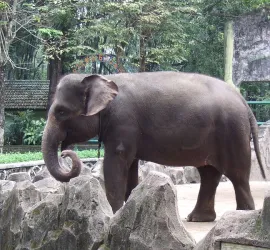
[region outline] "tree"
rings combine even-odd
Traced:
[[[48,99],[48,108],[50,107],[56,88],[58,82],[61,75],[70,71],[70,61],[74,60],[74,56],[82,50],[88,49],[75,41],[75,30],[79,28],[81,24],[81,21],[79,17],[79,2],[76,0],[45,0],[42,6],[39,6],[39,14],[40,20],[38,26],[38,31],[44,43],[45,57],[49,64],[48,71],[48,77],[50,81],[50,91]]]
[[[193,0],[198,12],[188,18],[189,21],[185,27],[189,42],[187,57],[187,62],[183,70],[186,71],[203,73],[221,78],[224,78],[224,33],[225,23],[234,19],[241,15],[263,8],[270,6],[268,0],[248,0],[244,1],[240,0],[228,1],[206,0],[199,1]]]
[[[4,130],[4,80],[5,68],[8,63],[12,65],[12,67],[16,67],[16,66],[10,57],[9,49],[11,44],[14,40],[18,31],[23,28],[26,29],[28,24],[32,22],[33,18],[33,5],[30,1],[20,0],[8,0],[4,1],[0,0],[0,62],[0,151],[2,152],[4,137],[3,138]]]
[[[185,6],[181,1],[169,1],[159,0],[157,1],[141,0],[139,1],[107,1],[83,2],[84,6],[84,11],[80,14],[81,27],[75,30],[76,37],[80,42],[93,48],[93,53],[90,57],[99,54],[105,55],[115,59],[115,63],[119,72],[132,71],[178,70],[180,70],[185,59],[186,53],[186,34],[182,31],[185,24],[185,14],[194,13],[195,9],[189,6]],[[104,67],[103,60],[98,66]],[[110,65],[106,65],[111,69]]]

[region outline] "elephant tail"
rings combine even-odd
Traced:
[[[248,105],[247,104],[249,118],[251,130],[252,137],[254,145],[254,147],[256,155],[259,165],[261,173],[262,176],[265,181],[266,179],[266,177],[262,162],[259,146],[258,135],[258,127],[256,119],[253,113]]]

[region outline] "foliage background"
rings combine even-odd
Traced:
[[[226,21],[234,19],[243,14],[264,8],[268,9],[270,5],[267,0],[230,0],[226,1],[208,0],[193,0],[189,1],[167,0],[98,0],[94,1],[72,0],[21,0],[21,8],[33,13],[33,19],[27,27],[19,30],[9,50],[10,56],[15,63],[22,68],[7,67],[6,74],[8,78],[27,79],[45,79],[54,72],[48,72],[47,64],[58,63],[53,70],[59,70],[63,73],[72,72],[102,73],[107,74],[121,72],[168,70],[197,72],[223,78],[224,46],[224,25]]]
[[[92,1],[82,0],[16,0],[0,1],[0,81],[1,87],[0,95],[2,99],[3,91],[2,74],[7,79],[27,79],[50,80],[50,97],[49,104],[55,90],[58,79],[61,75],[72,72],[87,73],[109,74],[123,72],[135,72],[168,70],[194,72],[202,73],[220,78],[224,78],[224,27],[225,23],[247,13],[264,9],[270,12],[270,5],[269,0],[229,0],[225,1],[211,0],[99,0]],[[45,120],[34,120],[29,113],[19,113],[13,117],[13,123],[6,124],[5,140],[7,144],[39,144]],[[261,99],[261,95],[255,87],[249,87],[244,92],[255,93],[253,98]],[[268,97],[269,93],[264,92],[264,96]]]

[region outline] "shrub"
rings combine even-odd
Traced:
[[[42,118],[38,120],[34,120],[33,117],[33,111],[28,110],[26,111],[19,111],[15,113],[6,113],[6,116],[11,118],[13,120],[5,123],[5,133],[4,137],[6,146],[7,145],[36,145],[41,144],[42,135],[46,121]]]
[[[24,133],[23,140],[24,144],[29,145],[40,145],[42,140],[43,131],[46,123],[45,119],[41,118],[40,120],[31,120],[30,122],[24,130],[23,133]]]

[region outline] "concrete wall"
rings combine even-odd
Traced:
[[[234,42],[233,65],[233,81],[236,86],[239,86],[241,82],[246,81],[270,81],[270,10],[266,11],[265,10],[260,12],[244,16],[239,18],[235,20],[233,25],[234,35]]]

